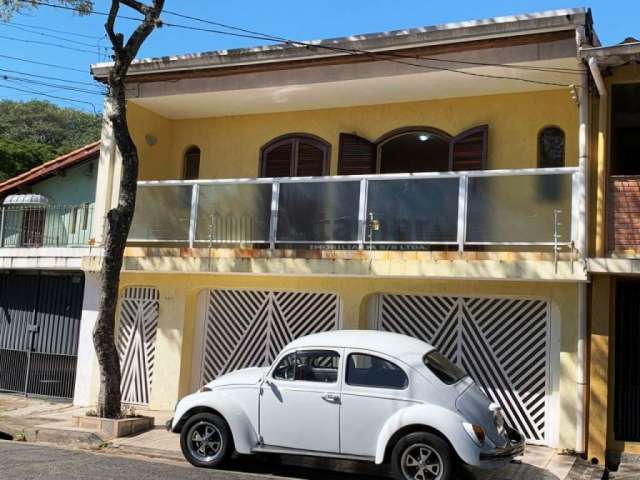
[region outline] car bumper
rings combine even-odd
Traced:
[[[516,457],[524,454],[525,448],[525,439],[517,430],[505,426],[508,439],[508,444],[504,447],[494,449],[480,453],[480,461],[483,466],[487,466],[498,465],[508,463]]]

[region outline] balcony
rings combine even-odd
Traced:
[[[93,216],[93,204],[83,204],[79,205],[7,205],[0,207],[0,247],[28,249],[66,247],[88,247],[90,242]]]
[[[137,206],[129,238],[129,245],[171,246],[209,249],[224,247],[261,249],[403,250],[452,251],[501,251],[550,252],[554,255],[572,250],[578,234],[578,168],[554,168],[549,169],[492,170],[484,171],[297,178],[275,178],[139,182]]]

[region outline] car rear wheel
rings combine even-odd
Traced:
[[[194,466],[206,468],[214,468],[220,465],[227,457],[231,450],[232,438],[227,424],[223,418],[218,415],[210,413],[199,413],[188,419],[181,432],[181,448],[184,456]]]
[[[448,444],[438,436],[427,432],[417,432],[407,435],[399,440],[392,451],[391,464],[393,475],[396,480],[450,480],[452,476],[452,461],[451,450]]]

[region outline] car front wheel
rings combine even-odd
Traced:
[[[448,444],[438,436],[427,432],[417,432],[407,435],[399,440],[392,451],[391,464],[393,475],[396,480],[450,480],[452,476],[452,467],[451,450]]]
[[[206,468],[214,468],[221,464],[227,457],[231,450],[230,449],[232,441],[229,429],[224,419],[218,415],[210,413],[201,413],[195,415],[188,420],[182,429],[181,434],[181,448],[184,456],[194,466]]]

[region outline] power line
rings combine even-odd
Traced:
[[[72,92],[82,93],[91,95],[104,96],[106,93],[98,90],[91,90],[81,87],[51,83],[47,82],[9,75],[3,74],[5,75],[0,75],[0,79],[3,79],[9,81],[15,81],[33,85],[42,86],[61,89],[66,90]]]
[[[31,44],[36,44],[60,48],[73,51],[93,54],[97,54],[98,50],[94,51],[67,46],[59,44],[41,41],[24,39],[8,36],[0,35],[0,38],[9,40],[14,41]]]
[[[477,73],[443,67],[420,64],[400,59],[391,54],[386,54],[383,52],[373,52],[365,50],[342,48],[318,43],[316,44],[284,39],[285,43],[297,45],[312,49],[323,49],[350,55],[361,55],[376,59],[382,59],[386,61],[409,66],[431,70],[452,72],[474,77],[518,81],[527,83],[544,85],[548,86],[571,87],[573,84],[568,84],[556,82],[537,80],[519,77]],[[199,31],[223,35],[269,41],[277,41],[282,42],[283,37],[274,36],[261,34],[244,29],[247,33],[236,33],[225,31],[177,24],[166,22],[162,22],[163,26],[179,28],[188,30]],[[74,8],[62,5],[55,5],[35,0],[31,0],[34,4],[67,10],[75,10]],[[110,15],[106,12],[102,12],[94,10],[90,10],[85,13],[106,16]],[[141,20],[138,18],[121,15],[116,18],[138,21]],[[425,60],[419,57],[410,57],[419,60]],[[488,64],[485,66],[492,66]]]
[[[15,70],[0,68],[0,72],[12,73],[25,76],[57,81],[62,81],[68,83],[91,86],[100,86],[96,83],[79,81],[75,80],[65,79],[59,77],[55,77],[43,75],[33,74]]]
[[[3,84],[0,84],[0,88],[9,89],[25,93],[42,96],[55,99],[73,102],[78,103],[86,104],[91,106],[94,112],[94,114],[99,115],[94,104],[88,101],[79,100],[71,98],[48,94],[48,93],[31,90],[25,89]]]
[[[71,67],[53,64],[38,61],[16,57],[2,54],[0,54],[0,58],[4,58],[8,59],[27,63],[37,65],[60,69],[63,70],[78,72],[86,74],[89,73],[87,70],[83,70]]]
[[[21,31],[32,34],[55,39],[71,43],[77,45],[88,47],[96,47],[96,45],[69,39],[58,35],[54,35],[40,32],[32,30],[28,26],[27,28],[14,25],[11,23],[0,22],[0,26],[12,28]]]
[[[53,29],[48,27],[44,27],[39,25],[30,25],[16,22],[11,20],[10,24],[29,28],[38,30],[42,30],[51,32],[65,34],[77,37],[81,37],[90,39],[95,40],[102,38],[102,37],[66,31],[57,29]]]

